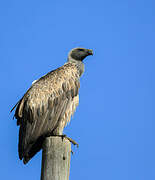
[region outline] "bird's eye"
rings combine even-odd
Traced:
[[[83,51],[83,49],[78,49],[78,51]]]

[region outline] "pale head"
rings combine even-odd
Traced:
[[[81,61],[82,62],[87,56],[92,55],[93,55],[93,50],[91,49],[87,49],[79,47],[73,49],[69,52],[68,57],[68,61],[72,61],[70,62],[75,61]]]

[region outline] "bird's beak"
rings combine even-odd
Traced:
[[[88,55],[93,55],[93,50],[92,49],[88,49]]]

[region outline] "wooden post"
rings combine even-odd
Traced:
[[[43,144],[42,159],[42,165],[41,176],[41,180],[69,180],[70,163],[71,149],[71,144],[69,140],[65,138],[62,139],[62,137],[56,137],[52,136],[46,138]]]

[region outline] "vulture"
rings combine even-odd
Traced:
[[[11,112],[16,108],[14,116],[17,120],[17,124],[19,127],[19,135],[18,152],[20,160],[22,160],[25,165],[36,153],[42,149],[42,145],[44,140],[47,136],[59,136],[63,135],[63,130],[64,128],[70,120],[72,115],[74,114],[75,110],[79,103],[79,96],[80,78],[84,71],[84,66],[83,61],[88,55],[93,55],[93,51],[91,49],[79,48],[79,47],[73,49],[69,52],[67,62],[62,66],[48,73],[32,83],[32,85],[23,96],[12,109]]]

